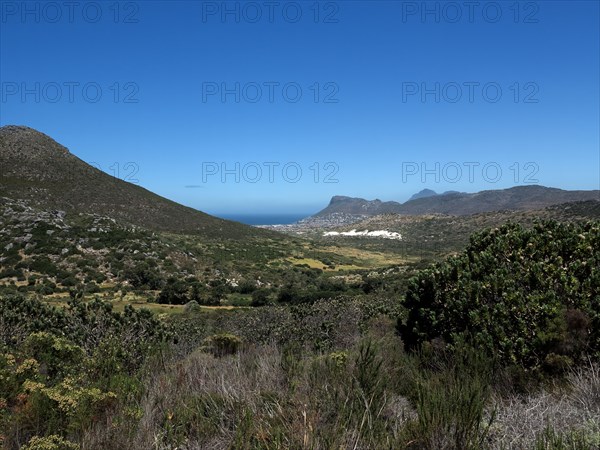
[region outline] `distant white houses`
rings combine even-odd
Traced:
[[[362,237],[377,237],[387,239],[401,240],[402,238],[400,233],[383,230],[367,231],[369,230],[360,231],[356,231],[355,229],[350,231],[344,232],[329,231],[324,233],[323,236],[339,236]]]

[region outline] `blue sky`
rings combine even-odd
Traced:
[[[63,2],[1,2],[0,123],[29,125],[55,138],[84,160],[174,200],[211,213],[311,213],[323,208],[334,194],[404,201],[420,189],[474,191],[534,183],[568,189],[600,189],[599,110],[600,62],[599,1],[481,2],[472,10],[462,2],[347,1],[315,2],[209,2],[194,1],[82,2],[70,7]]]

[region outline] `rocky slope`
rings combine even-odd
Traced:
[[[25,200],[44,209],[54,209],[72,213],[100,214],[131,224],[154,230],[195,234],[211,238],[222,238],[241,239],[253,236],[267,236],[278,237],[275,233],[220,219],[169,200],[140,187],[113,177],[91,166],[74,155],[67,149],[48,136],[31,128],[19,126],[5,126],[0,128],[0,195],[8,198]]]

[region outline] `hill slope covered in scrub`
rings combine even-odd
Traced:
[[[385,230],[402,234],[402,240],[397,242],[368,239],[323,237],[321,232],[313,231],[312,236],[326,242],[373,250],[384,250],[408,257],[414,256],[422,258],[437,259],[463,250],[467,245],[472,234],[488,228],[498,227],[508,222],[517,223],[530,228],[536,220],[554,220],[562,222],[584,222],[588,220],[600,220],[600,201],[589,200],[554,205],[541,209],[517,211],[494,211],[461,216],[440,214],[407,215],[397,214],[385,214],[368,217],[354,223],[333,228],[338,231]]]
[[[24,199],[46,210],[53,209],[74,213],[84,213],[104,215],[122,222],[154,230],[193,234],[214,239],[243,239],[259,236],[277,238],[276,233],[217,218],[167,199],[138,186],[113,177],[95,168],[73,155],[69,150],[41,132],[23,126],[5,126],[0,128],[0,195],[16,200]]]

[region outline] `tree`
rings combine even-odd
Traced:
[[[141,263],[139,265],[125,269],[122,273],[122,278],[128,280],[134,288],[155,290],[159,289],[164,285],[164,281],[156,269],[150,268],[147,263]]]
[[[169,279],[164,287],[161,291],[158,297],[157,302],[161,304],[168,304],[183,305],[190,301],[188,294],[188,286],[182,281],[177,280],[173,279]]]
[[[271,303],[270,300],[270,291],[267,289],[262,288],[262,289],[255,290],[252,294],[252,299],[251,306],[256,307],[265,306]]]

